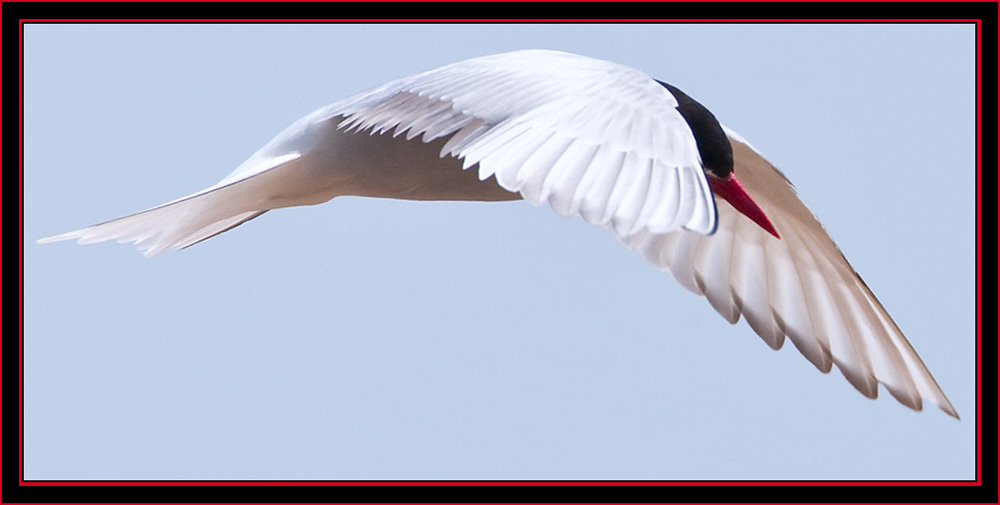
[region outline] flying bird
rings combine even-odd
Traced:
[[[706,299],[731,324],[742,318],[771,348],[780,349],[786,338],[824,374],[836,366],[856,389],[869,398],[877,398],[879,383],[902,404],[919,411],[927,399],[955,418],[959,416],[912,346],[818,221],[798,197],[790,181],[741,136],[721,124],[709,110],[681,90],[628,66],[558,51],[526,50],[475,58],[403,78],[321,108],[292,124],[218,183],[200,192],[129,216],[43,239],[39,243],[76,239],[82,244],[111,240],[134,243],[147,256],[194,245],[277,208],[317,204],[345,195],[416,200],[504,201],[522,199],[536,205],[547,203],[561,216],[575,216],[606,229],[656,267],[670,271],[681,285]]]

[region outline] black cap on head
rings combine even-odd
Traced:
[[[663,86],[674,96],[678,103],[677,109],[689,126],[694,136],[703,165],[706,171],[719,178],[727,178],[733,171],[733,154],[732,147],[721,125],[712,113],[701,104],[676,87],[661,81],[656,81]]]

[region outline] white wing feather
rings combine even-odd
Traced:
[[[319,203],[344,194],[422,199],[481,199],[482,190],[467,189],[465,179],[444,180],[437,186],[404,193],[381,179],[409,180],[424,170],[453,167],[449,160],[402,167],[388,174],[385,158],[395,156],[394,164],[405,165],[404,151],[413,150],[402,141],[420,136],[425,144],[437,141],[441,158],[461,158],[463,168],[477,167],[481,181],[494,176],[500,187],[536,204],[547,202],[561,215],[581,215],[588,221],[626,236],[645,230],[660,233],[683,229],[706,233],[715,229],[715,207],[690,129],[675,108],[677,100],[653,79],[630,67],[556,51],[522,51],[467,60],[396,81],[314,111],[288,128],[220,182],[204,191],[134,215],[40,241],[79,239],[84,244],[111,239],[134,242],[147,256],[189,245],[237,225],[272,208]],[[400,142],[361,140],[360,132],[400,137]],[[376,141],[382,146],[381,154],[372,147]],[[266,174],[269,185],[256,180]]]
[[[882,384],[898,401],[916,410],[922,410],[922,399],[928,399],[950,415],[959,416],[911,345],[811,212],[802,203],[785,177],[739,136],[727,129],[734,152],[736,176],[779,231],[781,239],[776,239],[724,201],[718,200],[718,230],[711,236],[683,231],[666,234],[645,233],[619,238],[624,244],[639,251],[651,264],[670,271],[680,284],[706,299],[726,320],[735,324],[741,316],[770,347],[779,349],[787,336],[808,360],[826,374],[835,364],[852,385],[870,399],[877,396],[877,384]]]
[[[399,80],[328,107],[326,117],[345,116],[344,129],[388,133],[412,138],[422,134],[424,142],[452,134],[440,154],[461,157],[464,169],[478,165],[480,180],[495,176],[500,186],[537,205],[547,201],[561,216],[582,215],[587,221],[627,236],[644,229],[659,233],[685,229],[707,234],[715,228],[715,208],[691,130],[677,110],[674,97],[650,77],[628,66],[552,51],[521,51],[468,60]]]

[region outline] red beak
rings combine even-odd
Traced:
[[[781,239],[773,225],[763,211],[743,188],[732,172],[730,175],[724,179],[707,174],[707,178],[713,193],[730,203],[736,210],[743,214],[776,238]]]

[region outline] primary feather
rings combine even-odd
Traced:
[[[802,204],[788,180],[737,134],[725,129],[733,150],[735,174],[781,235],[778,240],[711,192],[692,131],[678,111],[676,98],[663,86],[638,70],[608,62],[556,51],[521,51],[467,60],[399,80],[324,107],[294,123],[216,185],[192,195],[136,214],[39,241],[78,239],[82,244],[113,239],[133,243],[148,256],[195,244],[278,207],[317,204],[342,195],[428,200],[496,201],[523,198],[534,204],[547,203],[562,216],[578,215],[590,223],[609,229],[627,246],[637,249],[652,265],[669,270],[684,287],[704,297],[728,321],[735,324],[742,316],[771,348],[781,348],[786,337],[823,373],[836,365],[854,387],[873,399],[880,383],[900,402],[919,411],[926,398],[954,417],[958,415],[907,340],[810,211]]]

